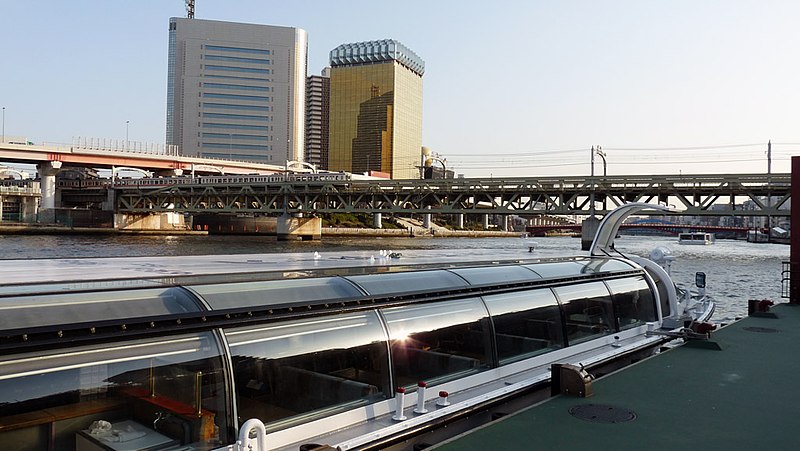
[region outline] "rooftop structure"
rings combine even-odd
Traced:
[[[392,61],[396,61],[420,76],[424,76],[424,61],[414,52],[398,41],[389,39],[389,40],[370,41],[346,44],[341,45],[331,51],[330,56],[331,65],[335,67],[340,66],[348,66]]]

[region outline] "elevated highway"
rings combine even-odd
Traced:
[[[273,165],[244,161],[191,157],[178,155],[177,149],[173,146],[160,147],[152,146],[130,147],[122,146],[118,143],[97,142],[77,143],[71,144],[44,144],[40,145],[0,143],[0,162],[11,162],[40,165],[44,164],[57,169],[66,166],[97,168],[132,167],[169,175],[178,175],[195,173],[206,174],[268,174],[284,171],[284,166]]]

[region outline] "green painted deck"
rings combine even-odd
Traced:
[[[594,396],[587,398],[558,396],[440,445],[437,450],[566,450],[719,449],[800,450],[800,305],[778,304],[770,310],[779,318],[749,317],[714,332],[711,339],[721,345],[722,351],[681,346],[594,381]],[[585,404],[601,404],[632,410],[637,415],[633,421],[612,424],[597,423],[573,417],[569,412],[571,407]],[[773,329],[778,331],[748,331],[747,328]]]

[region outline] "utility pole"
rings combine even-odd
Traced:
[[[768,186],[767,195],[767,206],[768,210],[771,210],[771,151],[771,140],[768,140],[767,153],[767,176],[768,174],[767,182]],[[767,219],[767,242],[771,242],[771,215],[768,214]]]
[[[594,162],[596,149],[593,145],[591,148],[590,167],[591,165],[590,174],[591,187],[590,196],[590,217],[595,217],[595,192],[594,169]]]

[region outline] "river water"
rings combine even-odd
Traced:
[[[372,251],[388,250],[410,254],[418,250],[437,250],[449,254],[463,254],[465,259],[522,258],[580,254],[580,239],[566,237],[526,238],[324,238],[318,242],[277,242],[274,237],[252,236],[149,236],[119,235],[97,236],[63,235],[0,235],[0,259],[15,259],[142,256],[173,256],[297,252],[338,253],[349,250]],[[675,237],[622,236],[616,240],[616,249],[625,254],[647,256],[653,248],[660,246],[668,247],[675,258],[672,268],[673,277],[677,283],[692,284],[696,270],[707,273],[707,291],[719,302],[713,319],[718,322],[728,322],[747,313],[747,299],[770,299],[776,302],[781,301],[781,278],[782,262],[789,259],[789,246],[728,240],[718,240],[713,246],[679,245]],[[529,253],[529,246],[535,247],[533,254]]]

